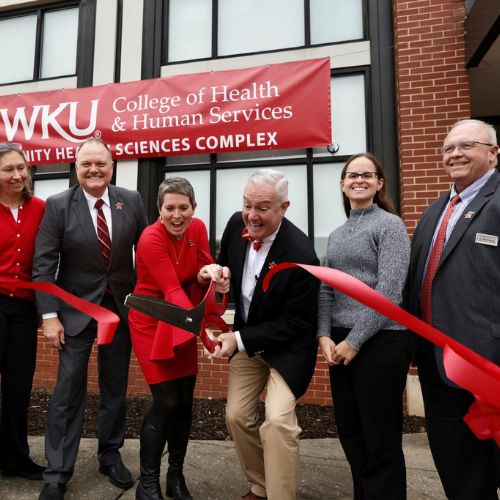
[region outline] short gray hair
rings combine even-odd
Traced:
[[[196,205],[194,190],[191,184],[187,179],[180,177],[169,177],[164,180],[160,185],[158,190],[157,205],[159,212],[162,206],[164,197],[166,193],[180,194],[186,196],[189,200],[193,209],[197,206]]]
[[[248,179],[247,184],[261,185],[268,184],[272,186],[276,189],[280,203],[288,202],[288,181],[284,174],[276,170],[268,168],[260,169],[253,173]]]
[[[460,126],[464,125],[473,124],[482,126],[488,134],[488,141],[493,145],[497,145],[497,136],[495,128],[491,125],[481,120],[475,119],[464,119],[458,121],[451,126],[449,132],[454,129]]]

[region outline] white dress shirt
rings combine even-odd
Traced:
[[[244,320],[247,321],[250,304],[252,299],[256,284],[262,270],[263,265],[279,230],[279,225],[275,232],[263,239],[262,245],[258,251],[254,249],[252,244],[247,245],[247,249],[242,279],[241,290],[241,312]],[[234,331],[239,351],[244,352],[246,351],[239,331]]]
[[[102,208],[105,217],[109,232],[110,239],[112,239],[112,224],[111,209],[110,205],[108,187],[100,198],[96,198],[91,195],[84,190],[83,191],[85,197],[87,201],[89,209],[92,219],[96,233],[97,235],[97,209],[95,208],[95,204],[98,199],[103,199],[104,203],[101,208]]]

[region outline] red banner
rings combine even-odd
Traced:
[[[90,136],[100,137],[110,145],[115,159],[238,151],[264,150],[326,146],[331,143],[330,69],[329,58],[324,58],[235,70],[193,74],[101,86],[5,96],[0,97],[0,139],[22,144],[28,161],[35,165],[73,162],[78,144]]]

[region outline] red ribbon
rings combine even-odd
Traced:
[[[283,263],[274,266],[266,275],[263,284],[264,292],[268,289],[271,278],[278,272],[284,269],[295,267],[300,267],[328,285],[351,297],[411,330],[440,347],[444,349],[444,365],[447,377],[456,384],[472,393],[475,399],[464,419],[479,440],[493,438],[500,447],[500,367],[418,318],[412,315],[367,285],[352,276],[332,268],[290,263]]]
[[[0,280],[0,284],[7,286],[12,286],[13,291],[17,288],[31,289],[47,293],[57,297],[82,312],[96,320],[98,324],[97,329],[97,339],[98,345],[102,345],[111,343],[120,319],[115,313],[105,308],[75,296],[52,283],[44,282],[36,282],[16,281]]]
[[[215,327],[222,332],[228,332],[229,328],[225,321],[221,317],[224,313],[227,307],[229,293],[224,294],[220,304],[217,300],[215,289],[215,281],[212,281],[207,291],[203,300],[205,303],[205,313],[200,332],[200,337],[203,344],[210,353],[213,353],[217,345],[221,346],[221,342],[215,339],[211,339],[206,329],[210,326]]]

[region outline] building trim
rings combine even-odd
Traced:
[[[495,41],[500,35],[500,2],[488,0],[476,0],[473,4],[465,20],[465,45],[466,67],[469,68],[477,66]]]

